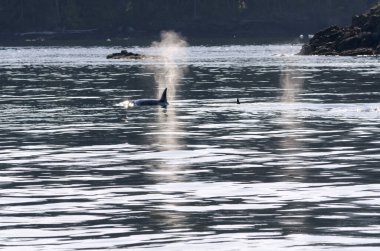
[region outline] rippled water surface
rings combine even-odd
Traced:
[[[215,250],[378,250],[380,246],[380,59],[373,57],[312,57],[296,56],[301,46],[281,45],[256,46],[188,47],[186,58],[178,58],[167,67],[163,59],[143,61],[114,61],[105,59],[105,55],[122,49],[118,47],[31,47],[1,48],[0,56],[0,250],[11,250]],[[123,107],[126,100],[157,97],[168,86],[169,107]],[[133,51],[156,54],[154,49],[136,47]],[[167,79],[173,69],[178,73],[174,82]]]

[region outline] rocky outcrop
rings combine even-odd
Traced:
[[[119,53],[115,53],[108,55],[107,54],[107,59],[115,59],[134,60],[158,60],[163,58],[159,56],[148,55],[135,53],[129,52],[127,50],[123,50]]]
[[[361,15],[357,15],[352,18],[352,25],[349,27],[344,27],[332,26],[315,34],[313,38],[307,44],[303,45],[300,54],[303,55],[336,55],[345,56],[368,55],[380,55],[380,4],[379,4],[366,13]]]
[[[140,60],[141,59],[145,59],[146,57],[145,55],[129,52],[127,50],[123,50],[119,53],[115,53],[108,55],[107,54],[107,59],[136,59]]]

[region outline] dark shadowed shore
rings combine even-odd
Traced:
[[[166,1],[162,0],[149,1],[143,0],[54,0],[25,1],[5,0],[0,2],[0,42],[3,44],[15,42],[27,44],[56,44],[60,41],[88,41],[95,40],[108,42],[129,43],[128,40],[157,36],[163,30],[175,30],[188,38],[227,39],[273,39],[297,37],[301,34],[312,34],[317,30],[333,25],[345,26],[349,24],[351,16],[361,13],[375,4],[378,0],[320,0],[316,1],[302,0],[212,0],[205,1],[191,0]]]
[[[355,15],[352,19],[352,24],[348,27],[344,27],[332,26],[317,33],[308,43],[304,45],[300,53],[304,55],[336,55],[345,56],[368,55],[380,55],[380,4],[379,4],[363,14],[359,15]]]

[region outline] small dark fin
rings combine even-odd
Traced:
[[[163,92],[161,97],[159,101],[162,102],[167,102],[167,88],[165,88],[165,90]]]
[[[237,104],[240,104],[239,98],[237,98]]]

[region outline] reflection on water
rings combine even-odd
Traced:
[[[288,107],[280,112],[281,114],[278,119],[278,122],[281,126],[283,131],[286,132],[280,141],[280,146],[279,148],[285,164],[282,168],[286,178],[287,177],[294,177],[300,182],[302,182],[307,174],[302,166],[303,160],[301,157],[296,154],[304,151],[305,147],[302,135],[297,135],[297,132],[305,130],[302,119],[298,118],[299,114],[297,101],[301,99],[300,95],[303,91],[304,85],[304,74],[296,68],[288,67],[282,67],[280,75],[280,86],[282,90],[281,101],[285,107]],[[307,225],[306,222],[306,217],[293,217],[294,211],[285,211],[278,221],[284,228],[288,228],[292,232],[296,232],[298,227]]]
[[[280,85],[282,90],[281,101],[286,108],[281,111],[281,115],[278,119],[281,126],[287,132],[281,140],[281,147],[280,149],[284,152],[285,158],[289,157],[288,168],[297,168],[297,163],[302,163],[302,160],[294,159],[294,153],[304,150],[302,139],[298,135],[294,135],[294,132],[301,131],[305,130],[302,119],[297,118],[299,114],[297,102],[300,98],[299,96],[303,90],[304,80],[304,76],[301,71],[287,67],[286,69],[281,69],[280,80]],[[302,173],[298,173],[294,174],[301,178],[303,176]],[[302,172],[302,169],[300,169],[296,172]]]
[[[126,249],[185,250],[326,250],[374,250],[379,247],[380,222],[379,201],[380,120],[378,83],[380,70],[378,57],[304,57],[293,55],[301,48],[289,45],[253,46],[187,47],[187,59],[180,58],[168,63],[163,59],[156,62],[138,61],[107,61],[104,56],[121,48],[6,48],[0,51],[0,188],[0,249],[5,250],[122,250]],[[126,100],[156,96],[168,86],[169,107],[137,107],[126,109],[115,105]],[[136,52],[159,54],[158,48],[137,48]],[[236,105],[236,97],[241,97],[242,104]],[[174,78],[170,71],[179,73]]]

